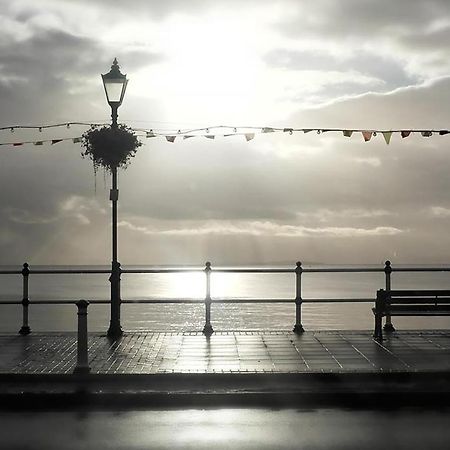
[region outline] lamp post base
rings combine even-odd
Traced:
[[[305,332],[305,331],[302,325],[298,325],[296,324],[293,329],[293,332],[297,334],[301,334]]]
[[[20,330],[19,329],[19,334],[23,335],[27,335],[31,333],[31,330],[29,326],[22,326]]]
[[[205,325],[202,332],[205,336],[210,337],[214,332],[213,328],[210,324]]]
[[[117,325],[110,324],[110,326],[107,332],[107,335],[109,338],[116,339],[120,338],[123,334],[123,330],[122,330],[120,325],[119,324]]]

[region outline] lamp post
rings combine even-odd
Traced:
[[[109,337],[116,338],[121,336],[123,332],[121,327],[120,318],[120,305],[121,301],[120,294],[120,279],[121,271],[120,264],[117,259],[117,209],[118,195],[119,191],[117,185],[117,166],[111,167],[112,179],[112,187],[110,191],[110,199],[112,203],[112,257],[111,276],[109,280],[111,284],[111,312],[110,325],[107,333]],[[123,100],[128,80],[120,71],[117,59],[114,59],[110,72],[106,74],[102,74],[102,78],[107,101],[111,108],[112,129],[117,128],[117,111]]]

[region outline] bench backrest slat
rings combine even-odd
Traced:
[[[409,298],[409,297],[398,297],[391,298],[387,297],[387,302],[391,304],[450,304],[450,297],[439,298],[429,297],[422,298],[416,297]]]
[[[450,290],[391,290],[387,291],[391,297],[425,297],[429,296],[438,297],[450,297]]]
[[[411,312],[448,312],[450,308],[446,305],[408,305],[394,305],[387,308],[388,313]]]

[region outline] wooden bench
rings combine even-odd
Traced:
[[[372,309],[375,316],[375,323],[374,338],[380,341],[383,339],[382,324],[382,318],[387,315],[394,316],[446,316],[450,315],[450,290],[394,290],[386,291],[382,289],[377,291],[377,295],[374,308]]]

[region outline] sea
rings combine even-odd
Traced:
[[[204,325],[205,313],[205,275],[201,272],[185,272],[181,273],[122,274],[121,285],[121,298],[125,300],[148,299],[196,299],[199,303],[189,304],[121,304],[121,327],[126,331],[159,331],[174,332],[201,331]],[[373,330],[374,322],[372,310],[377,289],[385,288],[385,276],[384,272],[330,273],[302,273],[302,298],[310,301],[302,305],[302,320],[305,330]],[[29,325],[33,331],[75,331],[77,327],[77,307],[72,304],[33,305],[33,301],[44,300],[55,302],[59,300],[105,300],[110,298],[109,274],[32,274],[29,278]],[[245,303],[211,304],[211,323],[215,331],[258,330],[292,330],[295,323],[295,303],[277,303],[251,304]],[[230,273],[212,272],[211,277],[211,298],[290,298],[295,299],[295,273]],[[22,276],[18,274],[0,274],[0,332],[16,332],[20,329],[22,318],[22,306],[3,304],[7,301],[20,301],[22,297]],[[432,272],[392,272],[391,279],[391,289],[450,289],[450,271]],[[450,329],[450,317],[393,317],[393,324],[398,329]],[[110,306],[91,304],[88,310],[88,326],[90,331],[103,332],[108,329],[110,317]],[[109,266],[32,266],[34,270],[92,269],[96,270],[109,269]],[[21,266],[0,266],[0,271],[21,270]],[[314,299],[341,299],[343,302],[314,302]],[[135,266],[124,266],[123,269],[149,269],[155,267]],[[348,303],[344,299],[368,299],[364,302]],[[415,268],[418,266],[402,266],[402,268]],[[359,266],[345,266],[355,268]]]

